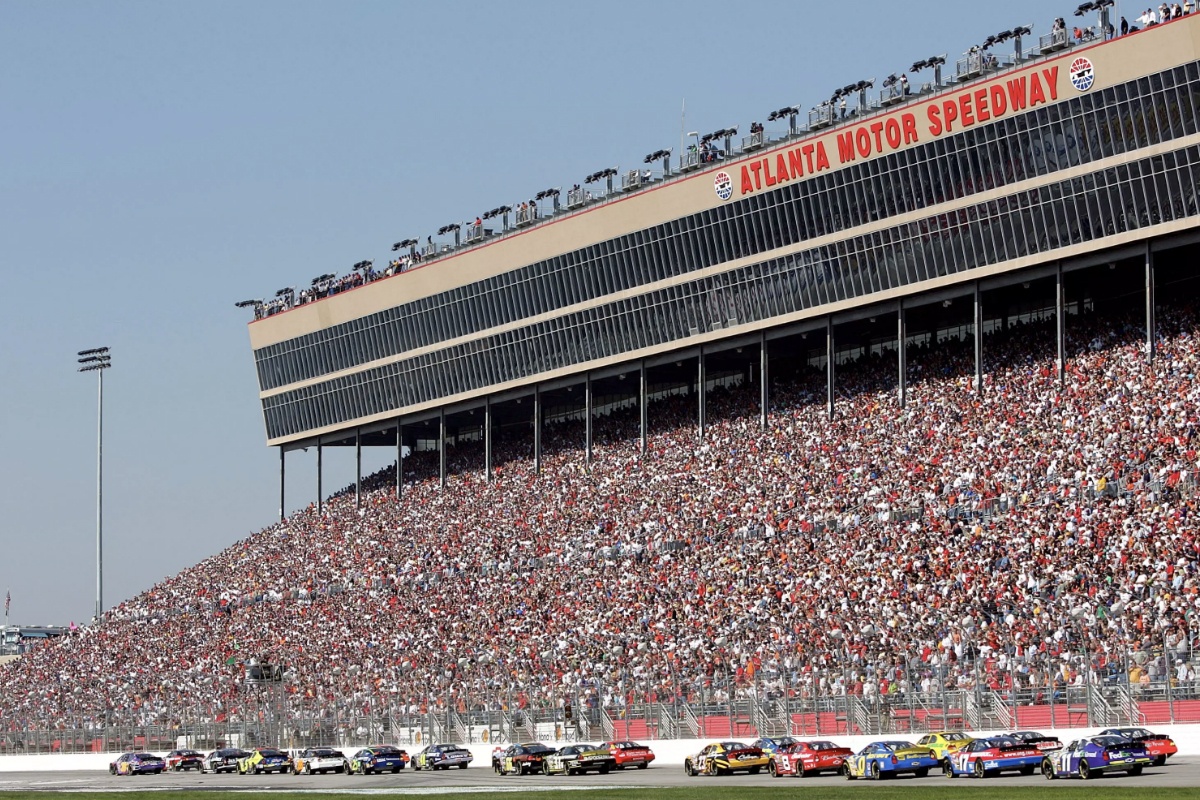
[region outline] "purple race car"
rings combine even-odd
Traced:
[[[1048,779],[1063,777],[1078,777],[1085,780],[1098,776],[1108,771],[1124,771],[1131,775],[1140,775],[1144,767],[1151,764],[1152,759],[1144,745],[1122,737],[1107,735],[1099,735],[1072,741],[1060,750],[1045,757],[1041,766],[1043,775]]]

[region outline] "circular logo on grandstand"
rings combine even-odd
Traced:
[[[1069,75],[1071,82],[1076,89],[1081,92],[1087,91],[1092,87],[1095,77],[1093,64],[1087,57],[1079,57],[1073,61],[1069,69]]]
[[[726,200],[730,199],[733,193],[733,182],[728,173],[721,171],[714,176],[714,186],[717,196],[722,200]]]

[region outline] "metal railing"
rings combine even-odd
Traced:
[[[836,109],[832,103],[824,103],[808,111],[808,128],[811,130],[816,130],[834,125],[836,120]]]
[[[629,191],[637,189],[647,184],[651,181],[651,176],[648,171],[644,173],[642,171],[634,169],[628,171],[621,176],[621,187],[622,191]]]
[[[762,148],[766,142],[766,138],[765,131],[756,131],[747,136],[742,138],[741,150],[745,151],[750,151]]]
[[[568,190],[567,197],[567,206],[569,209],[580,208],[593,198],[591,191],[582,187],[578,187]]]
[[[1052,31],[1039,37],[1039,50],[1043,53],[1053,52],[1064,49],[1070,46],[1070,36],[1066,29]]]

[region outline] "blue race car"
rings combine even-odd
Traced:
[[[1086,780],[1109,771],[1125,771],[1131,775],[1140,775],[1144,767],[1152,763],[1152,758],[1144,745],[1121,737],[1109,735],[1099,735],[1072,741],[1060,750],[1045,757],[1042,762],[1042,773],[1048,780],[1063,777],[1077,777]]]
[[[110,763],[109,768],[110,774],[118,775],[161,774],[166,767],[165,761],[157,756],[149,753],[139,752],[124,753],[115,761]]]
[[[876,780],[904,773],[912,773],[919,777],[925,777],[933,767],[938,766],[939,762],[933,751],[926,747],[915,745],[910,742],[893,740],[873,742],[854,755],[847,757],[843,763],[842,774],[848,780],[863,778]]]
[[[412,757],[411,762],[413,770],[445,770],[455,767],[466,770],[473,757],[470,751],[456,744],[435,744],[427,747]]]
[[[949,778],[965,775],[982,778],[996,775],[1003,771],[1018,771],[1026,775],[1032,775],[1044,759],[1044,755],[1036,746],[1027,744],[1009,736],[997,736],[970,741],[963,749],[945,757],[943,761],[943,774]]]

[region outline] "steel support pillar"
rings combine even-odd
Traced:
[[[446,441],[446,421],[444,408],[439,413],[439,484],[441,489],[445,489],[447,480],[447,468],[446,464],[447,460]]]
[[[639,398],[638,402],[639,412],[640,446],[640,455],[645,456],[647,449],[648,423],[647,392],[647,372],[644,359],[639,366]]]
[[[279,499],[279,520],[282,522],[285,518],[285,453],[284,449],[281,445],[279,449],[280,457],[280,476]]]
[[[361,493],[362,459],[361,436],[360,430],[356,428],[355,435],[356,462],[355,497],[356,509],[361,507]]]
[[[1065,329],[1066,325],[1065,312],[1065,294],[1062,265],[1059,261],[1056,274],[1056,306],[1055,311],[1056,329],[1057,376],[1060,384],[1065,383]]]
[[[318,439],[317,448],[317,505],[318,513],[321,513],[323,509],[323,447]]]
[[[769,405],[769,360],[768,341],[765,331],[761,334],[760,341],[760,426],[764,431],[768,425]]]
[[[492,407],[490,397],[485,399],[484,430],[485,458],[485,478],[490,482],[493,477],[493,449],[492,426]]]
[[[1155,301],[1155,275],[1154,258],[1151,243],[1147,240],[1145,254],[1145,292],[1146,314],[1146,349],[1147,361],[1152,363],[1156,354],[1156,347],[1155,342],[1156,336]]]
[[[396,459],[397,463],[395,489],[397,501],[402,497],[403,489],[403,477],[404,473],[403,466],[403,447],[402,422],[398,417],[397,421],[396,438]]]
[[[905,408],[907,399],[906,382],[906,350],[907,346],[906,313],[902,300],[898,303],[897,322],[897,334],[898,404],[901,409]]]
[[[585,376],[585,464],[591,465],[593,450],[593,388],[590,373]]]
[[[835,387],[835,350],[834,329],[832,316],[827,317],[826,332],[827,378],[827,412],[830,420],[834,419],[835,407],[834,401]]]
[[[698,359],[698,372],[697,376],[698,380],[697,391],[698,413],[698,434],[701,439],[704,437],[706,424],[705,414],[706,408],[706,382],[705,355],[703,346],[700,345]]]
[[[541,397],[539,388],[536,385],[534,389],[533,411],[534,443],[534,468],[535,474],[539,474],[541,470],[542,452],[542,442],[541,438],[542,428]]]
[[[975,391],[981,394],[983,390],[983,317],[980,286],[978,280],[974,285],[974,308],[973,315],[975,370]]]

